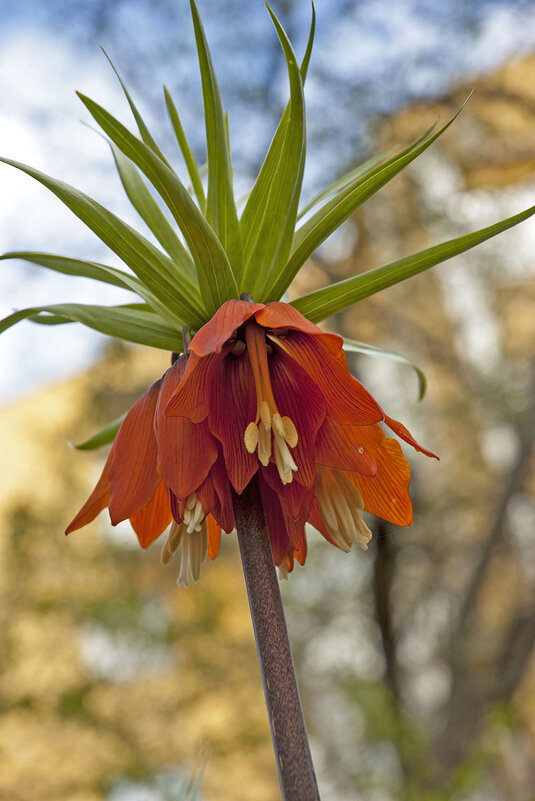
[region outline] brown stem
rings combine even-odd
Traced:
[[[282,793],[284,801],[319,801],[319,793],[311,757],[277,577],[258,484],[255,477],[241,496],[235,496],[234,504],[238,538],[266,701]]]

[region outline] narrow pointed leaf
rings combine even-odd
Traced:
[[[74,444],[74,449],[87,451],[96,449],[110,443],[114,440],[118,430],[124,419],[126,417],[126,413],[125,413],[110,423],[95,434],[80,444]]]
[[[53,314],[48,312],[44,313],[43,312],[26,318],[31,322],[40,325],[48,326],[70,324],[77,322],[78,321],[60,314]],[[107,308],[122,309],[132,309],[149,313],[155,313],[147,303],[131,303]]]
[[[156,247],[118,217],[91,198],[68,184],[52,178],[29,166],[1,157],[0,161],[10,165],[26,173],[45,186],[51,191],[130,267],[151,294],[157,298],[162,305],[184,322],[194,326],[204,323],[203,306],[197,287],[185,276],[181,273],[177,265]]]
[[[469,97],[459,110],[441,129],[418,144],[409,146],[406,150],[390,159],[384,164],[372,169],[370,173],[360,178],[329,201],[314,214],[295,234],[292,253],[287,263],[269,290],[267,301],[280,298],[306,260],[328,236],[353,214],[355,210],[426,150],[438,138],[447,130],[461,112],[468,101]]]
[[[331,190],[337,184],[341,184],[338,192],[335,197],[315,212],[295,233],[292,249],[293,252],[309,234],[324,218],[329,212],[368,180],[395,164],[401,159],[410,154],[421,145],[426,143],[435,126],[433,123],[422,135],[412,142],[408,146],[385,161],[381,158],[378,164],[371,166],[360,174],[360,167],[356,168],[354,176],[350,173],[343,176],[319,194],[328,196],[332,194]],[[454,121],[452,119],[447,125]],[[436,134],[439,136],[441,132]]]
[[[89,278],[106,282],[133,291],[146,300],[152,310],[160,314],[171,326],[175,326],[176,318],[175,313],[170,311],[145,285],[134,276],[105,265],[57,256],[50,254],[22,253],[9,253],[0,256],[0,260],[10,258],[21,258],[43,267],[66,274]],[[137,303],[137,307],[147,305]],[[136,307],[132,303],[130,307]]]
[[[231,170],[231,163],[225,121],[219,89],[201,20],[194,0],[190,0],[202,85],[205,116],[208,170],[208,182],[206,212],[206,218],[216,233],[224,248],[235,275],[239,277],[243,271],[243,260],[241,236],[234,199]]]
[[[40,325],[50,326],[71,324],[75,321],[70,318],[63,315],[55,314],[36,314],[38,315],[33,315],[27,318],[30,322]]]
[[[166,350],[175,351],[181,349],[180,321],[177,321],[177,329],[171,328],[156,314],[128,308],[78,304],[56,304],[48,306],[33,307],[17,311],[0,321],[0,333],[21,321],[43,313],[49,313],[54,316],[67,318],[74,322],[78,322],[109,336]]]
[[[408,366],[413,369],[416,374],[418,382],[418,400],[422,400],[425,394],[427,387],[427,380],[425,374],[420,368],[407,358],[397,353],[344,337],[343,349],[348,353],[356,353],[373,357],[389,361],[397,362]]]
[[[176,106],[167,88],[164,85],[164,93],[166,105],[171,123],[181,152],[188,171],[193,190],[203,214],[205,214],[206,208],[206,199],[199,169],[186,137]]]
[[[260,299],[272,280],[272,276],[285,264],[291,248],[303,175],[306,149],[303,86],[311,53],[315,27],[315,15],[314,10],[306,52],[300,70],[288,39],[276,17],[270,12],[286,59],[290,83],[290,100],[283,114],[261,169],[247,200],[241,219],[244,252],[245,270],[241,288],[252,293]]]
[[[372,157],[371,157],[318,193],[299,211],[297,219],[301,219],[304,216],[322,201],[354,184],[355,181],[368,173],[385,159],[388,154],[392,152],[395,148],[391,147]]]
[[[353,277],[344,280],[296,299],[292,304],[305,316],[313,322],[318,322],[345,309],[355,303],[380,291],[420,273],[489,239],[520,223],[535,214],[535,205],[524,211],[475,232],[461,236]]]
[[[106,51],[101,47],[104,54],[114,72],[120,84],[136,122],[139,132],[144,143],[172,170],[171,166],[152,136],[124,83],[118,71]]]
[[[38,252],[17,252],[4,253],[0,256],[0,260],[19,259],[68,275],[88,278],[138,292],[134,287],[136,279],[117,269],[102,264]]]
[[[180,267],[183,272],[188,275],[193,282],[197,280],[195,266],[190,255],[178,237],[139,173],[136,167],[114,144],[109,142],[121,181],[126,193],[132,204],[156,238],[169,255]]]
[[[154,153],[151,149],[136,137],[108,112],[92,100],[79,93],[80,98],[97,122],[122,152],[140,168],[157,190],[175,218],[186,240],[196,265],[201,294],[209,314],[213,314],[227,299],[238,297],[238,288],[230,264],[223,248],[210,225],[206,221],[180,180]]]

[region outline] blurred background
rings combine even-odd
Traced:
[[[328,323],[333,330],[404,354],[424,370],[430,382],[427,396],[418,403],[416,377],[408,367],[366,357],[352,358],[352,367],[391,415],[404,421],[423,444],[440,454],[440,464],[410,452],[415,523],[407,530],[373,520],[374,539],[367,553],[342,554],[311,532],[308,563],[281,586],[323,801],[533,801],[535,797],[535,474],[533,462],[535,431],[535,223],[529,221],[491,242],[370,299]],[[175,565],[159,565],[159,544],[142,553],[127,523],[112,529],[105,517],[66,540],[61,533],[98,478],[106,453],[78,453],[69,448],[120,414],[168,367],[168,353],[120,344],[77,326],[40,328],[26,322],[0,336],[0,517],[0,799],[7,801],[168,801],[182,799],[275,801],[280,797],[236,541],[225,537],[220,558],[204,568],[199,586],[177,589]],[[535,184],[535,14],[532,1],[320,0],[315,50],[307,82],[309,145],[304,200],[343,171],[391,145],[404,145],[456,111],[472,88],[476,94],[454,126],[426,154],[376,196],[314,255],[295,283],[295,295],[486,225],[533,204]],[[163,150],[181,168],[160,92],[164,82],[175,96],[199,161],[204,161],[201,93],[187,0],[7,0],[0,32],[0,152],[78,186],[135,226],[142,225],[126,202],[105,143],[79,120],[89,121],[73,90],[80,89],[130,124],[127,104],[99,45],[109,51]],[[199,0],[230,121],[237,194],[248,191],[287,98],[287,78],[276,38],[261,0]],[[1,165],[0,250],[42,251],[116,264],[114,257],[54,198],[25,176]],[[20,262],[2,261],[0,269],[0,316],[39,302],[124,302],[122,290],[60,276]],[[300,56],[306,41],[311,7],[305,0],[273,2]]]

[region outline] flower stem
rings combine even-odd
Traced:
[[[303,714],[276,572],[258,484],[255,477],[241,496],[235,496],[234,504],[239,544],[265,695],[281,788],[284,801],[319,801],[319,794]]]

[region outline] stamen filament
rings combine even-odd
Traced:
[[[294,473],[298,468],[288,448],[296,448],[298,440],[297,428],[289,417],[280,415],[273,394],[269,373],[268,354],[264,330],[253,321],[245,326],[245,340],[254,380],[257,399],[257,408],[255,420],[249,423],[244,433],[244,444],[249,454],[257,451],[258,459],[263,466],[267,467],[273,454],[282,484],[291,483]],[[272,446],[272,432],[274,441]]]
[[[208,535],[207,531],[206,514],[195,491],[186,500],[183,520],[178,524],[175,520],[171,526],[167,540],[162,548],[161,559],[164,564],[168,563],[173,554],[177,553],[179,564],[179,572],[177,584],[188,587],[190,579],[196,583],[200,577],[201,567],[207,556]]]
[[[316,471],[315,491],[318,499],[323,520],[331,538],[342,550],[348,552],[353,542],[357,543],[365,551],[372,534],[359,513],[363,508],[363,500],[358,490],[345,473],[341,471],[329,468],[317,466]]]

